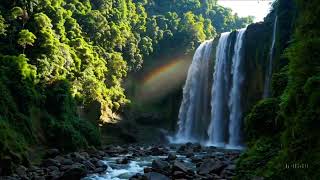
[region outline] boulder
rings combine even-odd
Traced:
[[[27,175],[26,171],[27,173],[27,168],[23,166],[22,167],[21,165],[17,167],[16,170],[15,169],[17,175],[21,177],[26,177]]]
[[[72,166],[72,168],[84,168],[85,170],[85,165],[84,165],[81,163],[74,163]]]
[[[157,147],[154,147],[150,149],[150,155],[157,156],[166,155],[167,154],[167,150],[166,149]]]
[[[87,152],[80,152],[79,154],[86,159],[89,159],[90,156],[89,155]]]
[[[155,171],[154,170],[154,169],[149,167],[145,167],[144,169],[144,173],[147,173]]]
[[[172,161],[177,159],[177,157],[175,153],[169,153],[167,159],[168,161]]]
[[[87,170],[93,170],[97,168],[94,166],[95,165],[90,162],[90,161],[86,160],[88,161],[83,161],[83,166],[84,164]]]
[[[42,166],[47,167],[51,166],[55,166],[59,167],[60,166],[60,162],[54,159],[47,159],[42,162]]]
[[[63,175],[58,179],[61,180],[79,180],[84,177],[86,176],[87,172],[85,169],[85,168],[78,167],[74,167],[70,169],[63,173]]]
[[[50,171],[59,171],[59,168],[55,166],[49,166],[48,169]]]
[[[196,164],[202,162],[202,159],[195,156],[191,157],[190,158],[192,163]]]
[[[60,153],[61,152],[57,149],[48,149],[45,154],[45,157],[48,158],[53,158],[59,155]]]
[[[61,173],[60,172],[59,170],[53,170],[55,171],[50,171],[48,175],[53,178],[50,179],[58,179],[59,178]]]
[[[228,165],[223,162],[218,160],[216,161],[212,159],[207,159],[202,163],[201,163],[200,167],[198,169],[198,173],[201,175],[210,174],[208,173],[220,174],[220,172]]]
[[[193,147],[193,151],[196,152],[201,152],[202,150],[202,146],[199,144],[195,144]]]
[[[158,159],[152,161],[152,166],[151,166],[154,170],[159,171],[168,171],[169,168],[170,170],[170,164],[168,162]]]
[[[189,168],[188,168],[181,162],[176,160],[175,162],[174,160],[173,168],[172,166],[173,171],[180,171],[186,173],[187,173],[191,172]]]
[[[183,172],[179,171],[174,171],[173,174],[173,178],[176,179],[180,179],[185,177],[187,175]]]
[[[71,159],[67,159],[65,158],[59,162],[63,165],[72,165],[74,163]]]
[[[107,169],[105,168],[99,167],[101,168],[98,168],[94,169],[93,173],[101,173],[105,171]]]
[[[108,165],[104,162],[105,161],[99,160],[95,163],[96,167],[101,167],[106,169],[107,167],[108,169]]]
[[[188,152],[186,155],[187,158],[190,158],[194,156],[194,153],[192,152]]]
[[[146,176],[142,174],[138,173],[133,176],[128,179],[130,180],[148,180]]]
[[[72,165],[62,165],[60,168],[61,171],[65,171],[72,168]]]
[[[86,158],[79,153],[77,152],[75,152],[71,154],[71,156],[73,160],[73,161],[77,162],[81,162],[86,160]]]
[[[170,178],[162,174],[155,172],[149,172],[151,173],[146,173],[145,176],[146,176],[148,180],[170,180]]]
[[[123,157],[125,158],[119,159],[116,161],[118,165],[119,164],[128,164],[129,162],[129,158],[127,157]]]

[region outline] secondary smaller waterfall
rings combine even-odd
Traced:
[[[273,27],[272,43],[270,48],[269,55],[269,61],[268,68],[265,80],[264,89],[263,97],[265,98],[270,97],[271,93],[270,91],[271,89],[271,81],[272,77],[273,61],[274,48],[276,39],[276,34],[277,26],[278,16],[276,16],[275,19]]]

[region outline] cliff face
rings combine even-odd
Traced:
[[[315,17],[319,15],[320,10],[318,1],[308,1],[278,0],[273,5],[274,9],[272,13],[268,15],[263,23],[250,25],[247,32],[246,51],[247,51],[245,60],[250,68],[247,86],[249,92],[247,94],[249,106],[245,119],[244,124],[247,146],[247,150],[240,158],[237,164],[237,175],[236,179],[252,179],[258,177],[263,177],[266,179],[317,179],[320,175],[317,170],[320,164],[314,159],[319,159],[319,133],[315,133],[319,126],[319,102],[320,97],[319,90],[319,24]],[[270,47],[270,37],[265,36],[271,30],[270,23],[278,15],[275,49],[273,60],[272,86],[272,97],[258,101],[253,107],[249,107],[261,94],[265,63],[268,57],[268,51]],[[257,72],[254,68],[263,68]]]

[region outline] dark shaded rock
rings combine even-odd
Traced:
[[[51,166],[55,166],[59,167],[60,166],[60,162],[54,159],[47,159],[42,162],[42,166],[47,167]]]
[[[101,173],[105,171],[107,169],[105,168],[99,167],[101,168],[98,168],[94,169],[93,173]]]
[[[100,160],[98,158],[92,157],[91,159],[90,157],[90,162],[94,164],[95,164]]]
[[[61,152],[57,149],[48,149],[45,154],[45,157],[48,158],[53,158],[59,155],[60,153]]]
[[[196,152],[201,152],[202,148],[203,147],[199,144],[195,144],[193,147],[193,151]]]
[[[172,161],[177,159],[177,157],[175,153],[169,153],[167,159],[167,160]]]
[[[185,151],[186,150],[186,146],[185,145],[181,145],[178,149],[177,152],[180,153]]]
[[[12,161],[10,157],[8,156],[6,156],[2,159],[0,159],[0,168],[1,170],[0,175],[4,176],[6,175],[10,175],[12,172]]]
[[[41,176],[35,176],[34,175],[33,180],[45,180],[45,177]]]
[[[228,170],[232,170],[231,171],[235,170],[236,166],[237,165],[231,164],[230,164],[224,169]]]
[[[73,167],[71,166],[73,165],[62,165],[60,168],[61,171],[65,171]]]
[[[93,166],[95,165],[93,164],[89,161],[83,161],[83,163],[85,166],[87,170],[93,170],[97,167]]]
[[[166,171],[170,168],[170,164],[168,162],[160,160],[161,159],[155,159],[157,160],[153,160],[152,163],[152,168],[156,170],[165,171]]]
[[[150,155],[157,156],[166,155],[167,154],[167,150],[163,148],[156,147],[152,147],[154,148],[151,148],[149,152],[150,152]]]
[[[166,176],[162,174],[155,172],[149,172],[151,173],[146,173],[145,176],[146,176],[148,180],[170,180],[169,177]]]
[[[138,173],[137,174],[129,178],[129,180],[148,180],[148,179],[145,175]]]
[[[70,159],[65,159],[65,158],[61,161],[59,162],[63,165],[72,165],[74,162]]]
[[[105,152],[109,154],[124,154],[128,152],[128,151],[120,146],[111,146],[113,145],[105,147]]]
[[[225,156],[225,154],[221,152],[213,152],[211,155],[211,157],[221,159],[219,158],[224,158]]]
[[[187,158],[190,158],[194,156],[194,153],[190,152],[189,151],[186,155]]]
[[[179,171],[174,171],[173,175],[174,179],[178,179],[183,178],[187,175],[183,172]]]
[[[23,177],[27,176],[27,172],[26,174],[27,170],[27,168],[23,166],[22,167],[21,165],[17,167],[15,171],[18,176]]]
[[[180,171],[186,173],[190,172],[190,169],[185,166],[182,162],[176,160],[176,162],[175,160],[172,168],[173,171]]]
[[[149,167],[145,167],[147,168],[144,168],[144,173],[154,172],[153,171],[153,169]]]
[[[198,169],[198,173],[202,175],[209,174],[209,173],[220,174],[220,172],[228,165],[224,163],[223,162],[218,160],[219,161],[216,161],[212,159],[208,159],[206,160],[202,163]]]
[[[125,158],[119,159],[116,161],[118,165],[119,164],[128,164],[129,162],[129,158],[127,157],[123,157]]]
[[[202,162],[202,159],[195,156],[191,157],[190,158],[192,163],[196,164]]]
[[[86,166],[81,163],[74,163],[72,166],[72,168],[86,168],[84,167]]]
[[[58,179],[59,178],[61,173],[60,172],[59,170],[55,170],[50,172],[49,171],[49,176],[53,177],[51,178],[54,179]]]
[[[28,168],[28,172],[34,172],[40,169],[39,167],[35,166],[31,166]]]
[[[81,162],[86,160],[86,158],[81,155],[77,152],[75,152],[71,154],[71,156],[73,160],[73,161],[77,162]]]
[[[59,168],[55,166],[50,166],[47,168],[51,171],[59,171]]]
[[[96,167],[108,168],[108,165],[101,160],[99,160],[95,163]]]
[[[76,167],[74,167],[68,170],[64,173],[63,174],[59,179],[60,180],[78,180],[86,176],[87,172],[84,168]]]
[[[86,159],[89,159],[90,157],[88,153],[86,152],[80,152],[79,154]]]

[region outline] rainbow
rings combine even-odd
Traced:
[[[144,78],[142,79],[140,88],[136,96],[138,98],[145,101],[155,100],[166,95],[173,90],[177,88],[181,88],[185,80],[187,75],[187,71],[191,61],[186,58],[179,58],[172,60],[167,63],[148,72]]]

